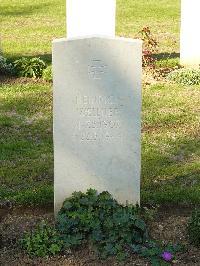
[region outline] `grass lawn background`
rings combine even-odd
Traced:
[[[166,82],[148,86],[143,86],[142,153],[142,203],[181,204],[200,203],[200,123],[199,119],[200,113],[200,86],[184,86],[172,84]],[[0,84],[0,199],[8,198],[15,201],[19,204],[44,204],[53,202],[53,154],[52,131],[52,85],[43,82],[16,83],[12,85]],[[12,58],[23,56],[40,56],[48,62],[51,62],[51,39],[65,36],[65,0],[49,0],[43,1],[19,0],[1,0],[1,13],[2,17],[1,26],[2,45],[5,56]],[[173,51],[173,56],[178,57],[179,44],[180,1],[170,1],[120,0],[118,4],[117,17],[117,34],[121,36],[133,37],[138,35],[138,31],[144,26],[149,26],[160,44],[159,53],[167,55]]]
[[[65,0],[1,0],[0,6],[1,14],[1,36],[2,48],[6,56],[11,57],[19,57],[24,55],[35,56],[47,56],[44,58],[51,60],[51,43],[52,39],[66,36]],[[117,0],[117,17],[116,34],[120,36],[133,37],[138,36],[138,32],[145,26],[149,26],[160,42],[162,43],[159,49],[160,53],[179,52],[180,6],[180,0],[147,0]]]

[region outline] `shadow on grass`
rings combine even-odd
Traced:
[[[8,58],[9,62],[15,62],[13,61],[23,58],[21,57],[29,58],[29,59],[37,57],[38,59],[38,57],[44,61],[47,65],[50,65],[52,62],[52,54],[42,54],[26,55],[21,55],[17,56],[19,55],[12,56],[5,54],[4,56]]]
[[[180,57],[180,53],[174,53],[176,52],[170,53],[165,53],[167,52],[163,53],[154,54],[154,56],[157,60],[161,60],[174,59],[179,59]]]
[[[27,55],[11,56],[4,54],[10,59],[8,60],[14,61],[23,57],[29,58],[38,57],[39,57],[47,63],[48,65],[52,63],[52,54],[43,54]],[[159,54],[154,54],[154,56],[158,61],[160,60],[175,59],[179,59],[180,57],[180,53],[157,53]]]

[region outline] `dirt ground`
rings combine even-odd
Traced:
[[[96,266],[133,265],[141,266],[150,265],[147,261],[134,254],[130,255],[129,259],[124,263],[118,263],[115,259],[111,258],[105,261],[102,261],[98,259],[93,251],[88,247],[82,247],[74,251],[66,251],[66,253],[60,256],[42,259],[33,259],[29,257],[21,251],[17,244],[17,240],[22,236],[24,231],[31,229],[43,219],[53,222],[54,217],[52,208],[38,209],[33,209],[29,208],[25,209],[16,209],[2,208],[0,211],[0,265],[6,266],[19,265],[41,265],[77,266]],[[161,240],[165,242],[169,242],[186,244],[187,248],[186,252],[178,254],[176,259],[173,261],[172,265],[177,265],[200,266],[200,250],[188,244],[186,229],[187,221],[192,210],[183,208],[164,208],[159,210],[156,216],[150,226],[151,235],[154,239]]]
[[[38,79],[22,77],[19,77],[0,75],[0,85],[11,85],[16,84],[20,85],[31,84],[36,84],[40,83],[38,84],[48,85],[51,83],[49,82],[48,82],[42,79],[43,78]]]

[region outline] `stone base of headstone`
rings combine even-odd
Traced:
[[[60,208],[65,198],[70,196],[75,191],[85,191],[90,188],[95,188],[98,192],[108,191],[121,203],[140,203],[140,198],[141,138],[141,86],[142,58],[142,41],[122,38],[110,38],[92,37],[88,38],[70,40],[62,39],[53,41],[53,68],[54,90],[54,180],[55,202],[55,214]]]

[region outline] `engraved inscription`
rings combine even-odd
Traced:
[[[84,108],[77,108],[77,110],[80,116],[83,117],[103,117],[108,116],[106,117],[111,117],[120,113],[120,108],[114,107],[107,108],[95,107],[88,108],[82,107]]]
[[[77,140],[81,142],[89,141],[93,142],[100,141],[104,142],[104,141],[108,142],[113,141],[118,141],[123,138],[122,137],[121,133],[113,133],[115,134],[108,132],[76,132],[73,136],[74,140],[77,141]]]
[[[120,121],[118,120],[89,120],[85,121],[78,121],[77,126],[77,127],[79,130],[88,129],[117,129],[121,127]]]
[[[74,100],[75,106],[75,110],[78,117],[78,121],[75,121],[74,128],[74,132],[73,137],[74,141],[85,142],[117,142],[122,140],[122,136],[121,131],[122,127],[120,118],[125,104],[126,98],[119,96],[108,95],[108,96],[99,96],[77,95]]]
[[[127,98],[120,96],[108,95],[110,96],[91,96],[83,95],[85,96],[78,95],[80,96],[76,96],[75,104],[76,103],[78,105],[85,105],[89,106],[94,105],[113,105],[122,106],[124,105]]]
[[[107,71],[107,65],[106,65],[100,60],[92,60],[91,64],[89,65],[88,66],[88,76],[92,79],[96,80],[100,80],[102,77]]]

